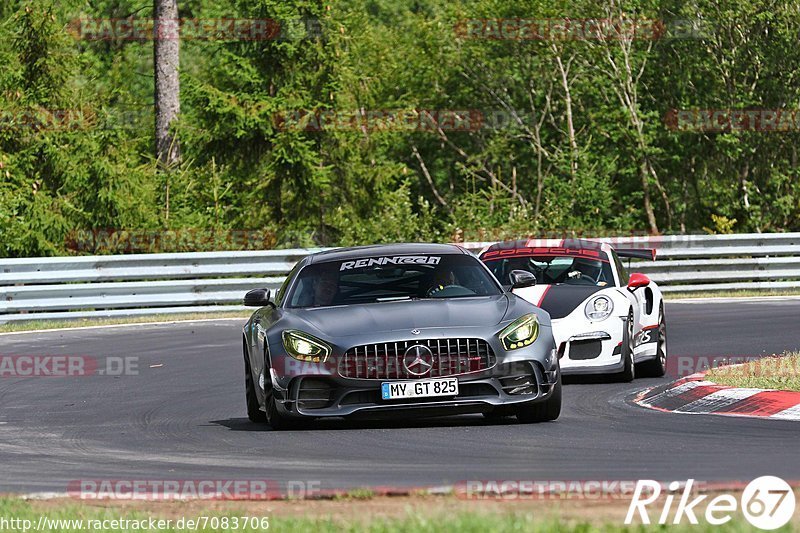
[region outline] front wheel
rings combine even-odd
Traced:
[[[659,319],[657,333],[657,347],[655,359],[647,361],[641,364],[641,369],[643,374],[649,377],[662,377],[666,374],[667,358],[667,336],[665,319],[663,305],[659,308]]]
[[[524,406],[517,409],[516,415],[519,422],[524,423],[531,423],[551,421],[555,420],[560,416],[562,401],[562,384],[560,371],[551,396],[547,400],[528,406]]]
[[[266,414],[261,410],[255,390],[255,386],[250,365],[245,347],[244,361],[245,367],[245,377],[246,399],[248,418],[255,423],[266,423],[267,419]]]
[[[273,430],[280,431],[295,428],[299,426],[300,423],[283,415],[277,410],[276,402],[274,396],[270,391],[266,399],[266,419]]]
[[[626,321],[623,333],[623,337],[621,349],[621,356],[624,362],[622,371],[617,374],[617,379],[622,382],[630,382],[634,380],[635,376],[634,351],[634,340],[633,323],[634,319],[632,310],[631,310]]]
[[[273,430],[280,431],[302,427],[302,422],[296,419],[290,418],[280,413],[278,409],[273,389],[271,380],[267,380],[265,384],[265,421],[270,425]],[[269,373],[269,367],[265,370]]]

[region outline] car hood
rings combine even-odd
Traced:
[[[515,294],[540,307],[547,311],[553,319],[559,319],[568,315],[577,307],[593,294],[608,287],[576,285],[559,284],[554,285],[538,285],[531,287],[513,290]]]
[[[508,293],[489,297],[462,298],[385,302],[359,305],[298,309],[289,310],[294,319],[305,323],[312,329],[327,337],[341,337],[371,333],[419,329],[465,327],[484,327],[497,325],[504,321],[510,310],[519,307],[518,298]]]

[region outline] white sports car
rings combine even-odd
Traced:
[[[614,249],[610,244],[580,239],[558,240],[509,241],[490,245],[478,255],[506,288],[515,285],[514,293],[549,312],[563,375],[576,374],[616,374],[622,381],[632,381],[636,375],[663,376],[666,370],[667,344],[663,299],[658,286],[642,273],[628,274],[620,258],[655,259],[655,249]]]

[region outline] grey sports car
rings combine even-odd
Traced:
[[[459,246],[435,244],[398,244],[340,249],[313,254],[298,262],[273,298],[268,289],[254,289],[245,295],[244,305],[259,307],[243,327],[243,344],[247,409],[252,422],[267,422],[275,429],[290,428],[299,421],[324,417],[358,417],[437,416],[479,412],[490,418],[515,415],[522,423],[557,419],[561,406],[561,375],[548,313],[504,289],[483,263]],[[536,283],[529,272],[511,273],[513,289]]]

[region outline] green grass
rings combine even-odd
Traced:
[[[155,322],[162,322],[222,318],[241,318],[245,321],[252,312],[231,311],[230,312],[196,313],[164,314],[145,315],[134,317],[105,318],[89,319],[77,319],[53,321],[44,320],[30,321],[15,323],[0,324],[0,333],[6,332],[27,331],[49,329],[60,329],[93,326]]]
[[[345,493],[336,496],[335,499],[340,500],[369,500],[375,497],[375,493],[371,490],[366,488],[359,488],[357,489],[353,489]]]
[[[723,366],[710,370],[707,374],[707,379],[721,385],[738,387],[800,391],[800,351],[779,356],[766,357],[739,365]]]
[[[561,522],[542,514],[502,512],[502,506],[488,512],[453,513],[445,515],[436,515],[407,512],[405,516],[394,518],[371,518],[363,515],[334,518],[304,517],[270,517],[265,504],[263,513],[209,512],[205,516],[216,517],[256,516],[269,518],[269,531],[313,532],[326,533],[330,532],[421,533],[461,532],[465,533],[506,532],[518,532],[542,533],[557,531],[581,533],[600,532],[606,533],[628,531],[670,531],[692,533],[736,533],[754,530],[745,521],[735,519],[722,526],[699,525],[663,526],[646,526],[636,525],[628,527],[616,523],[593,524],[582,521]],[[123,528],[99,528],[87,521],[98,521],[123,519],[139,520],[157,519],[163,515],[93,506],[74,501],[35,506],[29,502],[13,498],[0,498],[0,531],[22,531],[21,527],[2,526],[2,520],[29,520],[34,528],[42,515],[50,519],[50,526],[38,531],[68,532],[99,531],[122,532]],[[248,527],[243,528],[197,527],[196,531],[232,531],[241,532],[264,531],[261,527]],[[172,507],[172,513],[163,516],[163,520],[172,519],[172,526],[157,530],[164,532],[188,531],[176,527],[175,522],[183,517],[174,513],[176,508]],[[53,520],[83,520],[83,526],[54,524]],[[164,505],[178,506],[179,511],[181,503],[154,505],[157,510],[164,511]],[[145,528],[138,529],[129,526],[129,531],[156,531]],[[184,516],[183,518],[197,520],[198,516]],[[778,531],[790,531],[791,524]]]
[[[726,298],[749,297],[763,297],[786,296],[795,296],[800,295],[800,289],[786,289],[784,290],[750,290],[704,291],[677,293],[664,293],[664,299],[669,300],[692,298]]]

